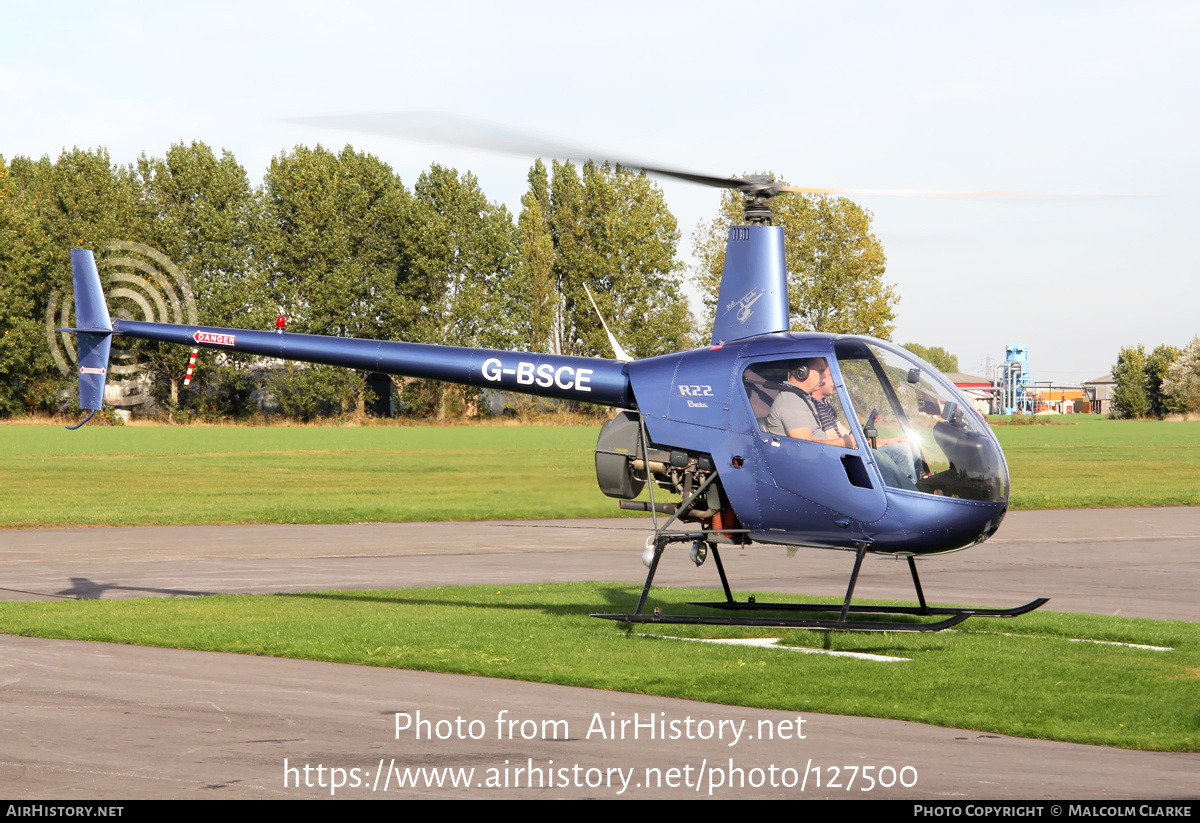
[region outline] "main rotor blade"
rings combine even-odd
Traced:
[[[894,196],[903,197],[953,199],[996,199],[1023,200],[1037,202],[1056,201],[1131,199],[1150,197],[1155,195],[1136,193],[1128,194],[1030,191],[1014,190],[953,191],[897,189],[875,189],[781,186],[782,191],[793,193],[832,195]]]
[[[390,137],[436,143],[447,143],[532,157],[538,156],[566,160],[593,160],[710,186],[743,189],[743,181],[662,168],[636,161],[614,159],[605,153],[570,144],[536,137],[503,127],[447,113],[434,111],[408,111],[334,115],[289,118],[288,122],[332,128],[346,129]]]
[[[286,122],[370,133],[388,137],[435,143],[446,143],[531,157],[544,157],[565,160],[591,160],[713,187],[736,189],[750,196],[772,196],[784,192],[827,195],[889,196],[950,199],[1002,199],[1034,202],[1139,198],[1153,195],[1022,191],[943,191],[783,186],[764,176],[741,178],[719,177],[666,168],[634,160],[612,158],[606,153],[563,142],[540,138],[508,128],[445,112],[425,110],[314,116],[290,118]]]

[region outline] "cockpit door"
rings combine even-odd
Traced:
[[[887,507],[886,497],[878,478],[868,465],[870,455],[858,442],[861,438],[852,434],[840,397],[836,394],[814,399],[812,395],[797,388],[789,379],[797,360],[821,360],[828,364],[828,359],[776,355],[748,363],[741,374],[744,395],[754,421],[756,445],[778,491],[801,496],[830,510],[863,523],[869,523],[882,517]],[[851,435],[850,440],[827,441],[790,437],[778,424],[772,425],[772,410],[792,406],[828,418],[829,411],[820,407],[816,400],[823,400],[840,419],[841,429]],[[829,369],[830,378],[836,385],[841,382],[835,366]],[[785,393],[793,395],[781,400],[780,395]]]

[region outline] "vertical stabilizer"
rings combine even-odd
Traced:
[[[750,225],[730,227],[718,304],[716,308],[712,338],[713,345],[763,334],[789,331],[790,323],[783,227]]]
[[[89,250],[72,249],[71,254],[75,307],[75,324],[77,329],[91,331],[112,331],[110,319],[93,253]]]
[[[88,250],[71,250],[71,256],[75,302],[75,328],[70,330],[76,333],[77,339],[79,386],[79,402],[81,408],[96,410],[102,407],[112,338],[112,327],[93,253]]]

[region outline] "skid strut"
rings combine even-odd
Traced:
[[[926,602],[913,557],[907,558],[919,605],[914,607],[894,606],[852,605],[851,600],[867,547],[856,548],[854,565],[843,602],[839,604],[777,603],[734,600],[713,534],[709,532],[660,532],[655,535],[653,557],[636,611],[632,614],[594,614],[593,617],[632,623],[648,623],[769,627],[864,631],[936,632],[958,624],[972,616],[1014,617],[1036,609],[1048,602],[1048,598],[1038,598],[1022,606],[1010,609],[930,607]],[[725,601],[709,602],[693,602],[688,604],[729,611],[838,613],[837,619],[789,617],[722,617],[703,615],[665,615],[657,608],[650,615],[643,612],[660,559],[667,544],[708,540],[726,597]],[[943,620],[929,623],[868,620],[849,620],[849,615],[945,616]]]

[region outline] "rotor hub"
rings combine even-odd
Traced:
[[[773,225],[774,213],[769,201],[785,191],[785,187],[767,175],[749,175],[749,176],[733,181],[734,186],[746,196],[744,206],[745,222],[750,225]]]

